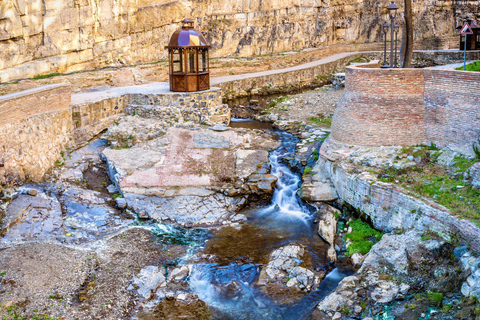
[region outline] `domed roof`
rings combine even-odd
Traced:
[[[167,48],[172,47],[210,47],[203,36],[200,32],[193,28],[193,20],[185,19],[181,22],[183,22],[182,28],[174,32],[168,44]]]

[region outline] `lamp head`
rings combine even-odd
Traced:
[[[385,22],[382,26],[383,32],[386,33],[387,33],[389,29],[389,25]]]
[[[388,9],[389,13],[390,19],[394,19],[396,16],[397,11],[398,7],[394,2],[393,0],[392,1],[390,5],[389,5],[387,9]]]

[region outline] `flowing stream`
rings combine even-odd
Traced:
[[[339,281],[345,276],[327,262],[326,255],[327,247],[316,233],[316,226],[313,222],[315,215],[313,208],[301,201],[297,195],[301,182],[299,175],[294,173],[282,162],[282,158],[293,155],[298,139],[290,134],[278,131],[281,146],[270,154],[271,173],[277,176],[278,180],[271,204],[263,208],[252,209],[243,212],[248,218],[247,222],[240,228],[227,227],[214,231],[199,254],[210,255],[210,261],[195,260],[195,256],[188,262],[194,265],[189,280],[189,288],[211,307],[214,319],[308,319],[316,303],[336,287]],[[328,273],[319,287],[308,293],[290,293],[286,290],[280,299],[268,293],[269,289],[260,287],[256,283],[262,266],[268,263],[271,251],[291,243],[302,244],[308,257],[310,268]]]

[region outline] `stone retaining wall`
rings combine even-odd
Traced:
[[[480,81],[480,73],[450,70],[428,69],[384,69],[371,67],[351,66],[346,68],[346,81],[344,94],[336,109],[332,123],[332,138],[348,145],[375,146],[428,144],[432,142],[441,147],[447,147],[469,154],[473,154],[472,145],[480,136],[480,94],[478,90]]]
[[[274,71],[268,75],[257,77],[249,77],[248,74],[242,76],[235,80],[216,83],[214,84],[222,89],[226,98],[233,97],[243,97],[252,94],[267,94],[292,91],[301,88],[313,86],[318,86],[330,82],[330,74],[338,68],[342,68],[351,60],[361,57],[369,57],[367,58],[377,57],[380,53],[360,53],[358,54],[353,54],[347,57],[323,64],[311,67],[307,67],[297,70],[289,70],[289,67],[282,72]]]
[[[72,128],[72,113],[70,107],[71,92],[69,86],[62,84],[60,85],[52,85],[0,97],[0,184],[27,179],[40,180],[59,157],[61,151],[70,145],[70,132]]]
[[[192,121],[196,123],[209,123],[211,119],[215,122],[217,118],[228,114],[228,122],[230,118],[230,113],[222,105],[222,91],[218,88],[213,88],[206,91],[186,93],[176,92],[164,92],[157,94],[131,94],[130,97],[127,112],[132,115],[137,115],[149,118],[156,118],[166,120],[178,121],[182,118],[182,121]]]
[[[367,215],[371,220],[375,228],[387,232],[397,229],[409,229],[413,228],[422,231],[434,231],[447,237],[457,236],[466,243],[470,244],[474,251],[480,251],[480,228],[467,220],[461,220],[451,214],[449,210],[442,206],[421,197],[409,195],[407,191],[394,185],[374,180],[367,174],[357,174],[351,173],[339,162],[329,156],[326,151],[331,144],[336,142],[330,136],[324,143],[320,150],[320,157],[316,165],[330,178],[337,192],[339,198]]]

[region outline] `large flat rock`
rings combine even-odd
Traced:
[[[269,181],[268,151],[279,146],[272,136],[261,131],[240,129],[220,131],[196,128],[195,130],[171,127],[163,137],[141,142],[129,148],[108,148],[103,151],[103,155],[107,162],[109,176],[126,199],[129,208],[133,210],[142,217],[184,225],[208,225],[224,223],[242,207],[246,200],[246,196],[241,190],[248,192],[266,189],[262,185],[268,179],[269,191],[276,181]],[[231,190],[235,187],[241,191],[226,194],[212,191],[222,188]],[[246,182],[259,185],[258,189],[244,186]],[[247,179],[252,176],[260,176],[255,179]]]

